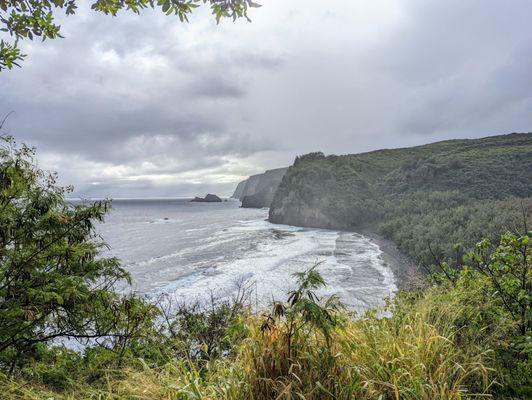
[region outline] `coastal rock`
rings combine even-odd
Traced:
[[[288,168],[277,168],[279,169],[269,170],[264,173],[251,176],[246,180],[239,183],[232,196],[232,198],[236,198],[242,201],[242,207],[247,208],[256,208],[269,207],[272,201],[274,194]]]
[[[277,223],[298,226],[319,228],[332,229],[344,229],[343,225],[333,220],[323,213],[319,207],[303,203],[285,203],[280,205],[272,205],[269,214],[269,221],[273,223]]]
[[[222,202],[222,199],[216,195],[212,194],[207,194],[204,198],[196,197],[195,198],[190,201],[192,202]]]
[[[269,207],[273,199],[276,190],[278,185],[270,185],[255,194],[244,196],[242,200],[242,208],[256,208]]]
[[[238,184],[232,196],[230,197],[232,198],[241,200],[243,196],[244,191],[247,181],[246,179]]]

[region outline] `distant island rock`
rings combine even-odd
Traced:
[[[203,198],[199,197],[195,197],[195,198],[190,201],[192,202],[222,202],[222,199],[216,195],[212,194],[208,194]]]

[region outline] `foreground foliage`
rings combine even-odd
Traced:
[[[274,303],[271,314],[263,315],[250,314],[245,307],[231,307],[236,313],[228,313],[227,303],[214,308],[189,310],[186,318],[198,321],[223,321],[213,335],[226,344],[225,351],[211,354],[181,351],[202,339],[205,331],[180,324],[188,335],[174,336],[159,335],[155,332],[138,337],[125,362],[120,367],[113,354],[93,349],[81,354],[63,349],[51,349],[46,359],[35,362],[12,378],[3,375],[0,381],[6,389],[6,398],[104,399],[443,399],[482,398],[527,399],[532,395],[532,356],[530,301],[528,296],[524,334],[520,320],[514,319],[505,306],[505,296],[496,291],[499,284],[474,263],[478,261],[472,253],[467,266],[452,280],[445,280],[423,291],[400,292],[382,316],[372,312],[356,317],[342,310],[335,298],[319,299],[319,289],[324,283],[316,268],[296,276],[298,285],[285,302]],[[531,263],[532,253],[527,244],[531,234],[520,237],[507,233],[488,259],[500,261],[504,253],[505,280]],[[532,283],[531,271],[527,269],[526,286]],[[140,349],[144,358],[139,359]]]
[[[116,281],[129,278],[117,259],[98,257],[99,251],[104,244],[99,240],[94,228],[94,223],[102,220],[109,207],[109,202],[97,202],[90,206],[74,205],[67,202],[64,196],[69,190],[55,185],[55,176],[43,174],[33,163],[34,150],[25,146],[16,146],[12,138],[0,138],[0,273],[0,368],[14,370],[18,365],[39,357],[46,344],[54,340],[98,341],[120,353],[128,345],[128,341],[143,329],[145,321],[150,321],[157,312],[154,307],[134,297],[120,297],[112,289]]]
[[[16,40],[12,43],[2,40],[0,42],[0,71],[18,66],[25,57],[18,47],[18,41],[26,39],[33,40],[33,38],[52,39],[61,38],[61,26],[55,22],[56,15],[62,10],[67,16],[75,14],[80,1],[74,0],[0,0],[0,31],[6,32]],[[161,12],[167,15],[176,15],[181,22],[187,21],[190,14],[203,4],[208,4],[218,23],[222,17],[235,19],[243,17],[247,18],[248,9],[260,5],[249,0],[115,0],[94,0],[91,5],[92,10],[116,17],[119,11],[126,11],[138,14],[144,9],[150,8]]]

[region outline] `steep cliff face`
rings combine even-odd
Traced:
[[[261,190],[251,195],[247,195],[242,197],[242,208],[256,208],[269,207],[273,199],[276,190],[278,186],[278,182],[277,184],[268,185]]]
[[[313,227],[357,230],[367,228],[376,231],[393,240],[403,250],[413,256],[423,256],[429,242],[443,252],[466,240],[471,242],[487,235],[486,230],[491,228],[496,236],[506,226],[519,226],[519,218],[514,222],[516,212],[521,215],[522,204],[532,204],[532,133],[522,133],[467,140],[451,140],[417,147],[377,151],[360,154],[337,156],[326,156],[321,153],[313,153],[296,158],[294,165],[289,168],[277,189],[270,207],[269,218],[271,222]]]
[[[318,205],[314,205],[294,202],[295,203],[283,203],[279,206],[270,209],[269,220],[274,223],[280,223],[297,226],[321,228],[328,229],[339,228],[343,228],[340,224],[330,218],[323,213]]]
[[[238,199],[240,200],[242,198],[242,194],[244,191],[245,186],[247,182],[247,180],[246,180],[239,183],[238,184],[231,198]]]
[[[274,196],[275,192],[285,173],[288,168],[279,168],[277,169],[269,170],[264,173],[251,176],[246,180],[239,183],[232,197],[241,200],[243,207],[256,208],[269,207]]]

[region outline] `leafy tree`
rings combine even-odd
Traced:
[[[530,245],[531,232],[525,222],[524,232],[518,233],[507,232],[501,235],[499,240],[483,239],[477,243],[474,250],[464,255],[464,263],[459,265],[460,270],[453,270],[450,265],[445,266],[457,279],[447,286],[444,278],[442,287],[447,291],[446,296],[456,297],[462,305],[467,307],[468,312],[455,322],[458,344],[465,347],[480,346],[493,352],[492,367],[498,377],[499,386],[494,390],[504,398],[532,398],[532,296],[532,249]]]
[[[20,66],[17,61],[21,61],[25,56],[21,53],[19,48],[17,48],[16,44],[11,44],[0,39],[0,71],[4,69],[10,69],[14,66]]]
[[[516,323],[520,332],[523,336],[532,329],[532,250],[530,243],[532,232],[528,232],[521,237],[508,232],[501,237],[500,244],[491,252],[492,246],[489,239],[485,239],[478,243],[475,251],[468,255],[468,263],[479,272],[488,278],[491,284],[490,288],[490,295],[498,299],[504,308]]]
[[[0,21],[1,31],[6,32],[16,40],[12,43],[0,41],[0,71],[4,69],[10,69],[14,66],[18,66],[25,56],[18,47],[18,41],[24,39],[43,38],[41,40],[61,38],[60,26],[55,22],[55,17],[60,9],[68,16],[75,13],[79,2],[75,0],[0,0]],[[188,17],[194,9],[203,4],[208,4],[218,23],[222,17],[235,19],[243,17],[248,19],[247,13],[249,8],[260,6],[250,0],[95,0],[90,8],[108,15],[116,16],[119,11],[124,10],[139,14],[142,9],[150,8],[159,10],[164,14],[177,16],[181,22],[188,21]]]
[[[33,149],[24,145],[18,146],[11,137],[0,137],[0,248],[0,368],[12,369],[24,359],[37,358],[40,348],[49,341],[74,339],[107,343],[121,355],[127,345],[146,326],[150,326],[156,313],[155,308],[134,297],[123,298],[113,291],[113,285],[119,280],[129,280],[128,274],[120,265],[116,258],[106,258],[99,256],[99,250],[105,245],[99,238],[95,230],[95,221],[102,221],[110,205],[108,201],[99,201],[89,206],[72,204],[65,200],[65,195],[70,189],[57,186],[55,176],[46,174],[35,166]]]
[[[175,357],[185,359],[198,365],[202,365],[208,362],[230,354],[234,344],[245,337],[247,330],[244,325],[243,321],[248,312],[248,304],[250,289],[248,285],[239,285],[237,294],[233,298],[217,301],[211,296],[211,304],[203,304],[199,302],[188,303],[178,302],[173,297],[166,294],[160,297],[157,302],[162,318],[162,323],[159,329],[160,335],[159,340],[167,350],[171,349]]]

